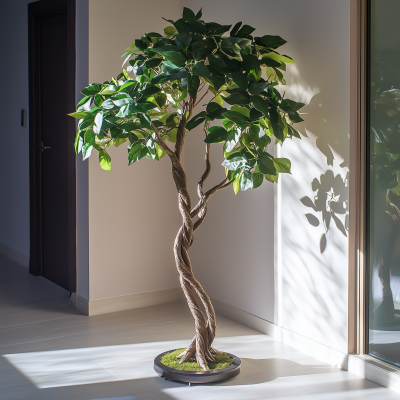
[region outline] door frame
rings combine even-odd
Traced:
[[[350,165],[350,179],[351,183],[349,188],[350,210],[349,248],[348,301],[348,354],[366,354],[366,334],[367,312],[366,295],[367,285],[366,262],[367,204],[366,200],[367,190],[366,162],[367,116],[367,6],[367,0],[356,0],[353,4],[351,10],[351,88],[351,121],[350,152],[351,156]]]
[[[76,107],[76,95],[75,91],[76,81],[76,5],[75,0],[42,0],[28,4],[28,39],[29,89],[29,141],[30,189],[30,253],[29,272],[35,276],[42,276],[42,221],[41,198],[41,169],[39,152],[41,123],[40,85],[39,62],[37,55],[40,49],[35,47],[39,33],[39,22],[41,18],[63,13],[67,13],[68,57],[67,73],[68,87],[68,112],[74,112]],[[73,144],[75,139],[76,126],[74,118],[68,118],[68,133],[71,145],[68,149],[68,260],[69,292],[76,292],[76,157]]]

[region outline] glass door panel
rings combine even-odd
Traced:
[[[369,0],[368,77],[369,75],[367,161],[368,190],[367,201],[368,217],[367,247],[369,292],[368,297],[368,354],[400,366],[400,22],[400,0]]]

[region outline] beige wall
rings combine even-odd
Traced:
[[[200,280],[211,296],[304,336],[341,351],[347,352],[348,286],[348,240],[336,227],[332,220],[327,236],[328,242],[325,252],[321,255],[319,242],[324,230],[320,213],[304,206],[299,200],[305,196],[312,198],[315,194],[311,188],[311,181],[330,169],[344,178],[348,172],[350,123],[350,0],[323,1],[319,0],[247,0],[203,1],[184,0],[182,4],[196,10],[202,7],[204,19],[226,23],[241,21],[257,28],[257,35],[278,34],[289,41],[281,50],[296,59],[296,65],[288,67],[286,92],[288,97],[307,103],[301,131],[309,136],[300,140],[286,141],[279,154],[292,160],[292,175],[282,176],[278,187],[273,188],[272,183],[254,191],[240,193],[235,199],[232,192],[217,194],[210,204],[208,219],[196,237],[192,253],[192,261]],[[194,142],[200,139],[191,138],[186,156],[196,163],[187,166],[190,178],[199,175],[201,160]],[[221,153],[214,157],[215,173],[222,176]],[[321,221],[318,227],[311,226],[305,216],[311,212]],[[337,215],[343,222],[345,216]],[[344,192],[345,197],[348,193],[348,187]]]
[[[171,177],[169,161],[164,158],[159,162],[147,159],[128,167],[126,144],[111,149],[112,171],[108,172],[102,170],[95,155],[89,159],[89,261],[90,269],[89,300],[93,300],[171,288],[179,286],[178,278],[173,261],[172,245],[179,226],[179,214],[177,210],[177,194]],[[146,31],[162,31],[165,25],[161,17],[177,19],[179,6],[178,1],[160,0],[145,2],[129,0],[89,0],[89,82],[102,82],[118,75],[121,70],[121,56],[130,45]]]
[[[102,81],[118,74],[120,70],[120,56],[134,38],[149,30],[160,30],[166,25],[160,17],[178,19],[183,5],[196,10],[202,7],[205,20],[227,23],[242,21],[257,28],[257,34],[277,34],[289,41],[282,50],[296,60],[296,65],[288,67],[286,92],[287,96],[306,103],[304,121],[301,128],[303,140],[288,141],[277,154],[292,159],[292,175],[282,176],[279,185],[265,184],[258,190],[242,193],[235,198],[230,188],[211,199],[207,220],[196,234],[191,253],[195,274],[212,297],[340,351],[347,352],[349,247],[348,240],[337,228],[332,220],[326,233],[320,213],[304,206],[299,200],[305,196],[314,197],[310,182],[329,170],[345,179],[351,165],[350,136],[355,125],[350,119],[351,73],[350,46],[350,8],[356,0],[280,0],[227,0],[215,1],[207,0],[157,1],[148,6],[135,1],[90,0],[89,31],[89,82]],[[179,221],[176,205],[176,195],[167,159],[158,162],[145,160],[128,168],[123,148],[111,150],[113,172],[103,172],[94,156],[89,163],[90,285],[90,300],[169,288],[178,286],[177,274],[173,272],[172,243]],[[203,153],[201,132],[195,130],[187,137],[186,164],[191,193],[195,197],[195,184],[203,169]],[[220,149],[215,148],[212,154],[213,170],[208,185],[223,178]],[[308,212],[315,215],[320,221],[318,228],[310,225],[305,216]],[[324,232],[328,235],[326,249],[321,255],[320,238]],[[151,7],[152,14],[143,12],[143,7]],[[346,187],[342,194],[345,199],[350,188]],[[344,224],[344,215],[337,216]]]

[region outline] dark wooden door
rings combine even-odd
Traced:
[[[44,277],[71,292],[75,291],[76,281],[76,242],[75,221],[76,217],[75,196],[75,157],[73,149],[75,126],[67,114],[74,111],[75,97],[75,43],[73,2],[66,0],[44,0],[29,4],[30,117],[31,219],[31,244],[30,273]]]

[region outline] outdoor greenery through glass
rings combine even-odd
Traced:
[[[103,83],[93,83],[81,91],[86,96],[77,104],[77,112],[70,114],[79,120],[75,148],[77,153],[82,152],[85,160],[97,149],[101,168],[111,170],[111,158],[107,151],[108,147],[113,145],[117,147],[128,141],[128,161],[130,165],[145,157],[158,160],[167,154],[158,143],[156,129],[163,141],[176,142],[179,134],[187,134],[199,125],[203,125],[207,134],[205,143],[224,143],[224,166],[229,179],[234,181],[234,192],[259,187],[264,178],[272,182],[278,182],[278,173],[290,173],[290,161],[285,158],[275,158],[266,149],[272,139],[283,144],[285,138],[301,137],[291,124],[303,121],[298,112],[304,104],[283,98],[275,86],[285,84],[282,71],[286,71],[286,63],[294,63],[291,58],[276,51],[287,42],[279,36],[252,37],[253,27],[239,23],[233,26],[203,21],[201,10],[196,14],[185,7],[182,19],[176,21],[166,20],[171,24],[164,29],[163,34],[152,32],[145,34],[128,48],[123,65],[128,65],[117,77]],[[192,116],[187,105],[190,99],[202,110]],[[202,102],[206,92],[212,92],[212,98],[206,102]],[[223,123],[210,126],[214,120]],[[264,80],[262,70],[266,72]],[[178,129],[183,126],[184,132]]]

